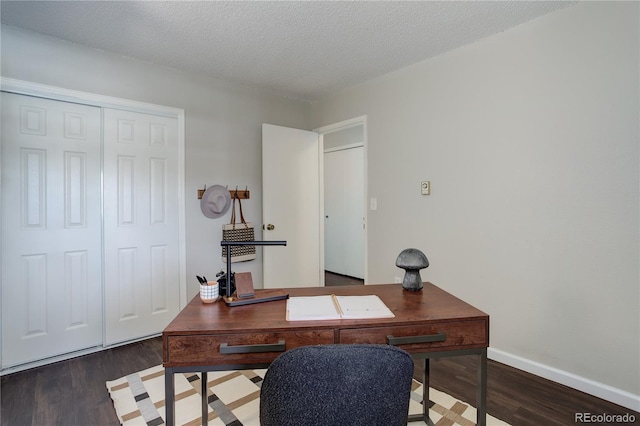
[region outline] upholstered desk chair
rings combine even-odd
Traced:
[[[413,373],[413,361],[408,353],[393,346],[356,344],[350,345],[343,344],[300,347],[283,353],[270,366],[264,378],[260,398],[260,426],[406,426]]]

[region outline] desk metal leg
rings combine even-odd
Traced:
[[[166,426],[173,426],[175,423],[175,414],[174,397],[175,393],[174,388],[174,373],[173,368],[165,368],[165,422]]]
[[[477,397],[477,426],[486,426],[487,398],[486,392],[487,386],[487,350],[485,347],[479,355],[478,377],[477,378],[478,382]]]
[[[430,359],[425,357],[423,368],[424,368],[423,387],[423,419],[427,426],[434,426],[433,421],[429,418],[430,396],[429,392],[430,388]]]
[[[477,398],[476,402],[477,418],[477,426],[486,426],[487,398],[486,392],[487,386],[487,348],[479,349],[430,353],[417,356],[420,357],[425,356],[424,361],[423,400],[423,414],[409,415],[409,422],[419,421],[423,421],[429,426],[433,426],[434,424],[428,415],[430,402],[429,395],[430,358],[445,357],[465,355],[478,355],[477,384]]]
[[[201,417],[202,425],[207,425],[208,423],[208,375],[207,371],[202,371],[201,374]]]
[[[423,419],[428,423],[430,422],[429,413],[429,403],[430,399],[429,392],[430,384],[429,386],[430,374],[430,361],[427,357],[423,361],[423,372],[424,370],[423,379],[423,399],[422,397],[423,403]]]
[[[418,415],[410,415],[408,419],[409,422],[423,421],[429,426],[435,426],[429,416],[429,410],[430,398],[429,394],[430,366],[430,362],[429,358],[423,358],[423,384],[422,407],[422,414]]]

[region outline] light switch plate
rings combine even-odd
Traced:
[[[430,190],[431,186],[430,185],[430,181],[422,181],[421,184],[421,194],[424,195],[430,195]]]

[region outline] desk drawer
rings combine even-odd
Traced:
[[[270,363],[284,351],[297,347],[318,344],[334,344],[334,331],[330,329],[316,331],[259,333],[251,334],[247,333],[235,334],[205,335],[168,335],[164,366],[205,365],[236,364],[253,364]]]
[[[487,323],[482,320],[477,320],[416,325],[367,328],[341,329],[339,336],[340,343],[356,343],[393,344],[411,353],[478,348],[488,346],[488,334]]]

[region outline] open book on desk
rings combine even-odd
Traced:
[[[296,297],[290,297],[287,301],[287,305],[286,320],[291,321],[346,319],[389,318],[396,317],[391,311],[377,295],[348,296],[324,295],[322,296]]]

